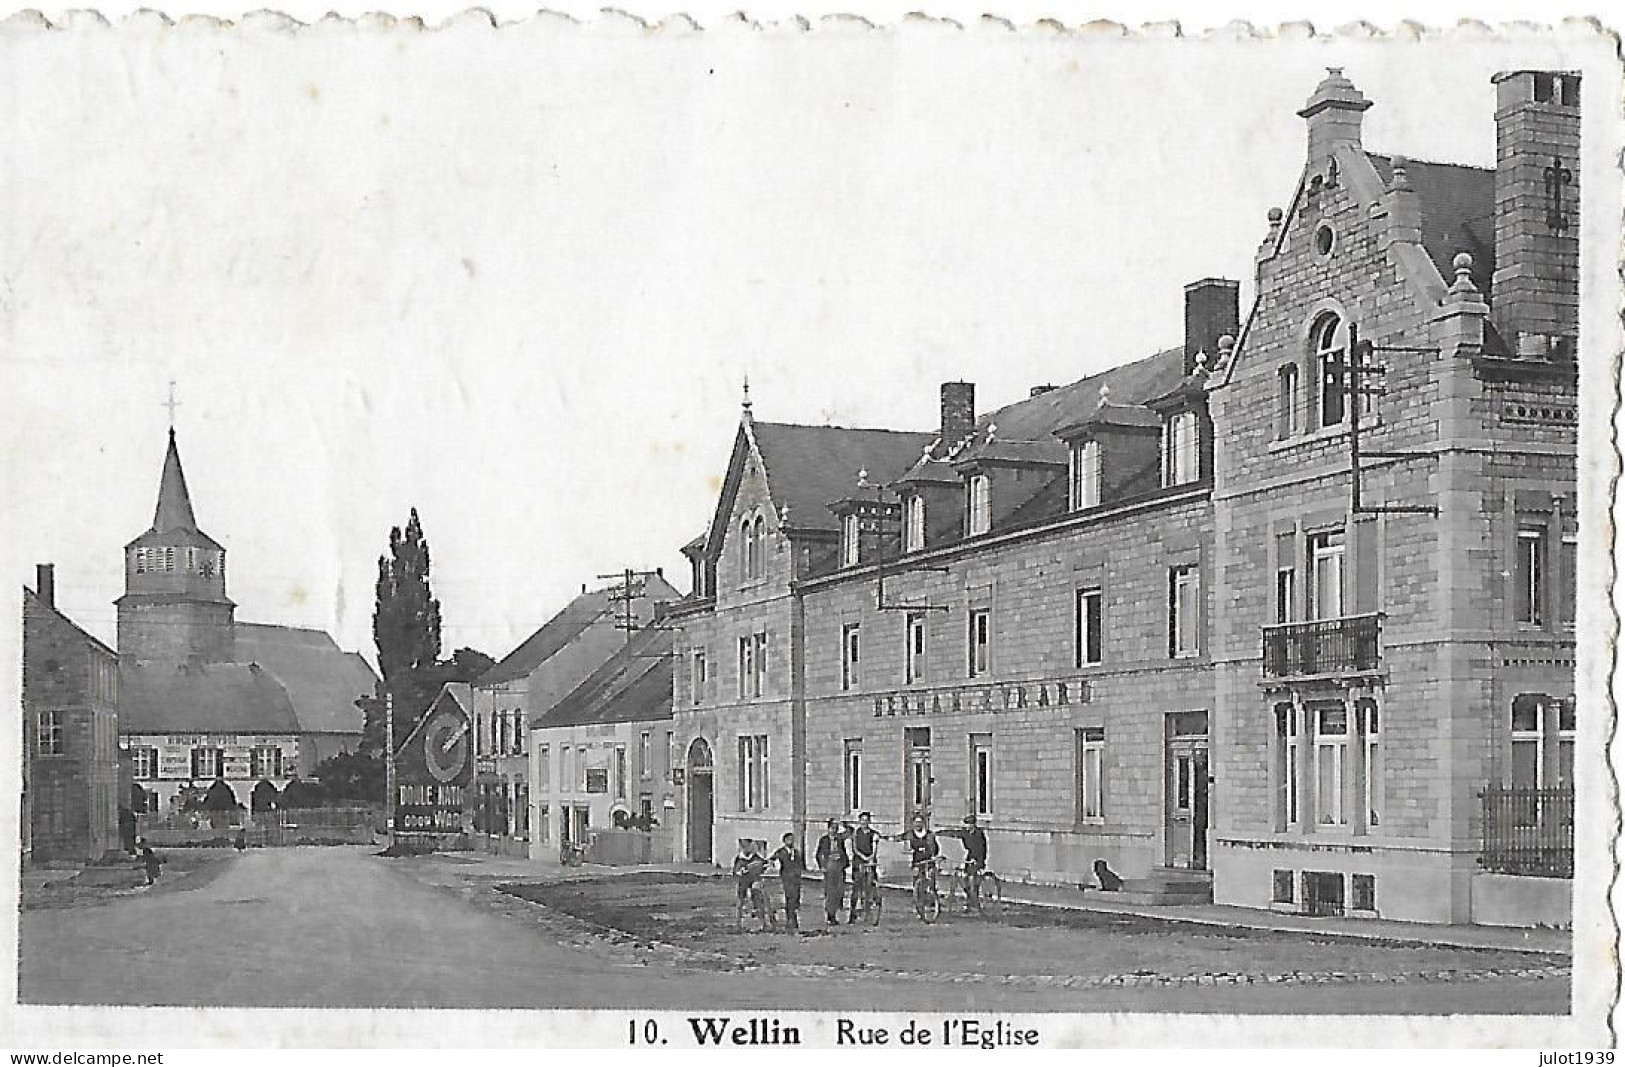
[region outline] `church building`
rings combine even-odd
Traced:
[[[134,781],[150,795],[150,811],[167,811],[185,789],[225,781],[241,805],[261,807],[294,778],[309,776],[320,760],[358,746],[364,717],[354,700],[373,691],[377,676],[359,654],[343,652],[327,633],[303,628],[236,622],[234,603],[226,593],[226,550],[197,525],[174,433],[171,428],[152,525],[124,548],[125,593],[116,601],[122,743],[130,754]]]

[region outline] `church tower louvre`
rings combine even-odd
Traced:
[[[225,593],[225,549],[197,527],[173,428],[170,429],[152,526],[125,546],[125,594],[117,600],[119,654],[141,661],[191,663],[230,662],[234,655],[234,604]]]

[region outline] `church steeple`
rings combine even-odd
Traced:
[[[225,592],[225,549],[198,527],[178,449],[174,427],[170,427],[152,526],[125,547],[125,595],[117,600],[119,653],[143,660],[221,662],[234,658],[234,605]]]
[[[152,530],[160,533],[177,530],[199,533],[176,442],[175,430],[172,426],[169,431],[167,452],[164,460]]]

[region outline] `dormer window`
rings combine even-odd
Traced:
[[[1185,484],[1197,480],[1199,475],[1198,426],[1196,412],[1182,411],[1169,416],[1164,425],[1163,464],[1163,483],[1165,487]]]
[[[1074,443],[1070,451],[1069,509],[1076,510],[1097,506],[1100,502],[1100,487],[1101,461],[1099,443],[1093,439]]]
[[[860,558],[859,544],[860,532],[859,516],[855,513],[844,516],[841,523],[841,563],[844,568],[858,565]]]
[[[922,550],[925,546],[925,531],[926,515],[925,500],[916,494],[907,498],[904,504],[904,551],[909,552]]]
[[[1344,351],[1338,337],[1340,322],[1338,316],[1327,314],[1317,321],[1311,333],[1312,355],[1316,372],[1315,391],[1317,426],[1323,428],[1341,424],[1345,417]]]
[[[985,474],[978,474],[971,477],[968,484],[968,535],[974,536],[988,532],[991,527],[991,498],[989,477]]]

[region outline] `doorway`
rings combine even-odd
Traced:
[[[932,773],[930,727],[908,727],[904,729],[905,769],[905,798],[904,825],[910,825],[915,815],[921,815],[929,823],[931,816],[933,778]]]
[[[697,738],[690,746],[687,763],[688,816],[686,830],[688,859],[694,862],[713,863],[713,816],[714,779],[712,751],[704,738]]]
[[[1165,861],[1168,866],[1199,870],[1207,870],[1210,798],[1209,747],[1206,712],[1186,712],[1167,715],[1165,773]]]

